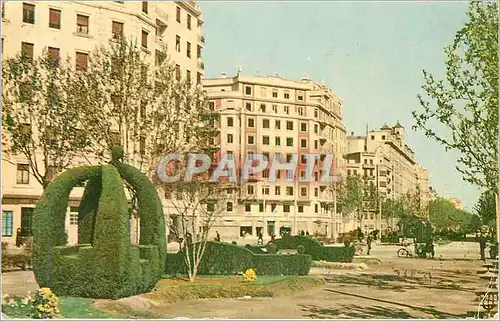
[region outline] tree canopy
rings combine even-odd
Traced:
[[[445,48],[446,60],[446,75],[444,79],[439,79],[429,72],[424,70],[424,95],[417,95],[422,108],[412,112],[415,122],[414,129],[420,129],[429,137],[444,145],[447,150],[454,150],[460,153],[456,168],[462,175],[464,180],[488,189],[497,190],[498,176],[498,71],[498,2],[474,0],[470,3],[467,22],[457,33],[452,44]]]
[[[446,230],[450,229],[456,231],[465,231],[470,229],[472,217],[472,214],[460,209],[457,209],[449,200],[442,198],[438,198],[429,202],[429,218],[430,222],[434,225],[437,230]]]

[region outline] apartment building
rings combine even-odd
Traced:
[[[286,170],[280,171],[275,182],[269,182],[269,169],[266,169],[244,185],[243,197],[238,204],[228,202],[226,211],[215,228],[223,237],[236,237],[247,234],[256,237],[261,232],[267,236],[288,231],[295,233],[306,231],[331,236],[339,232],[340,226],[337,221],[336,208],[331,189],[326,183],[320,182],[321,172],[327,154],[334,154],[333,171],[337,174],[345,173],[345,161],[342,156],[346,153],[346,130],[343,124],[343,106],[339,98],[326,86],[305,78],[299,81],[286,79],[276,76],[261,77],[255,76],[244,76],[239,72],[233,77],[226,77],[225,73],[220,78],[203,80],[204,89],[212,107],[222,113],[219,122],[220,134],[218,140],[222,153],[234,154],[237,162],[243,162],[245,155],[263,154],[269,159],[276,158],[284,162],[289,162],[294,154],[298,157],[296,176]],[[299,178],[305,175],[305,161],[301,156],[307,153],[316,153],[321,155],[315,165],[313,182],[301,182]]]
[[[398,121],[392,128],[386,124],[377,131],[367,131],[365,136],[354,136],[354,133],[347,137],[348,152],[346,156],[347,162],[347,175],[361,175],[369,185],[375,186],[379,197],[383,199],[395,199],[409,192],[420,195],[422,205],[431,199],[427,171],[417,165],[414,153],[410,147],[406,144],[404,127]],[[365,208],[361,224],[362,231],[369,232],[377,229],[384,230],[390,226],[380,218],[380,209]],[[351,223],[352,227],[357,227],[355,223]]]
[[[202,30],[203,18],[201,10],[195,1],[138,1],[134,2],[116,1],[99,2],[95,1],[2,1],[2,54],[4,58],[12,57],[22,53],[28,56],[35,56],[46,53],[66,59],[68,56],[75,68],[87,68],[90,53],[97,45],[105,45],[122,36],[137,41],[146,58],[153,62],[157,59],[164,49],[177,68],[178,76],[190,78],[191,82],[200,84],[203,76],[204,65],[201,58],[205,40]],[[33,209],[43,190],[30,171],[27,161],[20,155],[6,159],[2,158],[2,241],[14,243],[17,228],[21,228],[22,235],[30,235]],[[78,204],[84,188],[75,188],[71,194],[66,225],[70,244],[77,242]]]

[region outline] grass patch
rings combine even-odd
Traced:
[[[117,307],[110,305],[106,307],[106,312],[95,307],[94,306],[94,300],[89,298],[69,297],[60,297],[60,313],[62,317],[76,319],[98,319],[111,318],[115,319],[134,318],[156,318],[152,314],[145,312],[135,311],[127,307]],[[15,318],[24,319],[29,318],[31,307],[31,305],[23,304],[23,297],[19,296],[14,297],[10,297],[8,303],[2,306],[2,312],[10,318]]]
[[[170,303],[182,300],[191,300],[215,298],[236,298],[245,296],[258,297],[272,297],[286,295],[290,295],[298,291],[302,291],[325,284],[323,280],[319,278],[305,276],[301,277],[295,276],[258,276],[256,282],[248,283],[244,282],[241,276],[232,276],[230,277],[201,277],[192,282],[182,279],[163,279],[158,282],[153,292],[146,294],[145,297],[160,303]]]

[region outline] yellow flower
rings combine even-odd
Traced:
[[[243,278],[245,282],[255,282],[256,280],[256,274],[254,270],[252,269],[247,269],[243,274]]]

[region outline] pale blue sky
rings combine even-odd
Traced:
[[[444,72],[444,58],[443,47],[452,41],[455,33],[465,22],[468,3],[464,2],[283,2],[262,1],[258,2],[200,1],[205,20],[204,29],[207,41],[204,54],[207,77],[217,77],[222,71],[232,77],[236,72],[237,66],[241,64],[244,74],[270,75],[276,73],[283,77],[299,79],[307,75],[318,81],[324,81],[344,102],[345,124],[349,132],[354,131],[356,135],[364,134],[367,123],[370,129],[377,129],[387,122],[390,126],[399,120],[406,129],[408,145],[415,151],[418,162],[428,169],[432,186],[443,196],[461,198],[469,209],[473,207],[480,193],[478,188],[462,181],[460,173],[454,169],[457,154],[446,153],[442,146],[428,139],[421,133],[412,130],[413,120],[410,112],[419,106],[416,96],[423,82],[422,68],[440,75]]]

